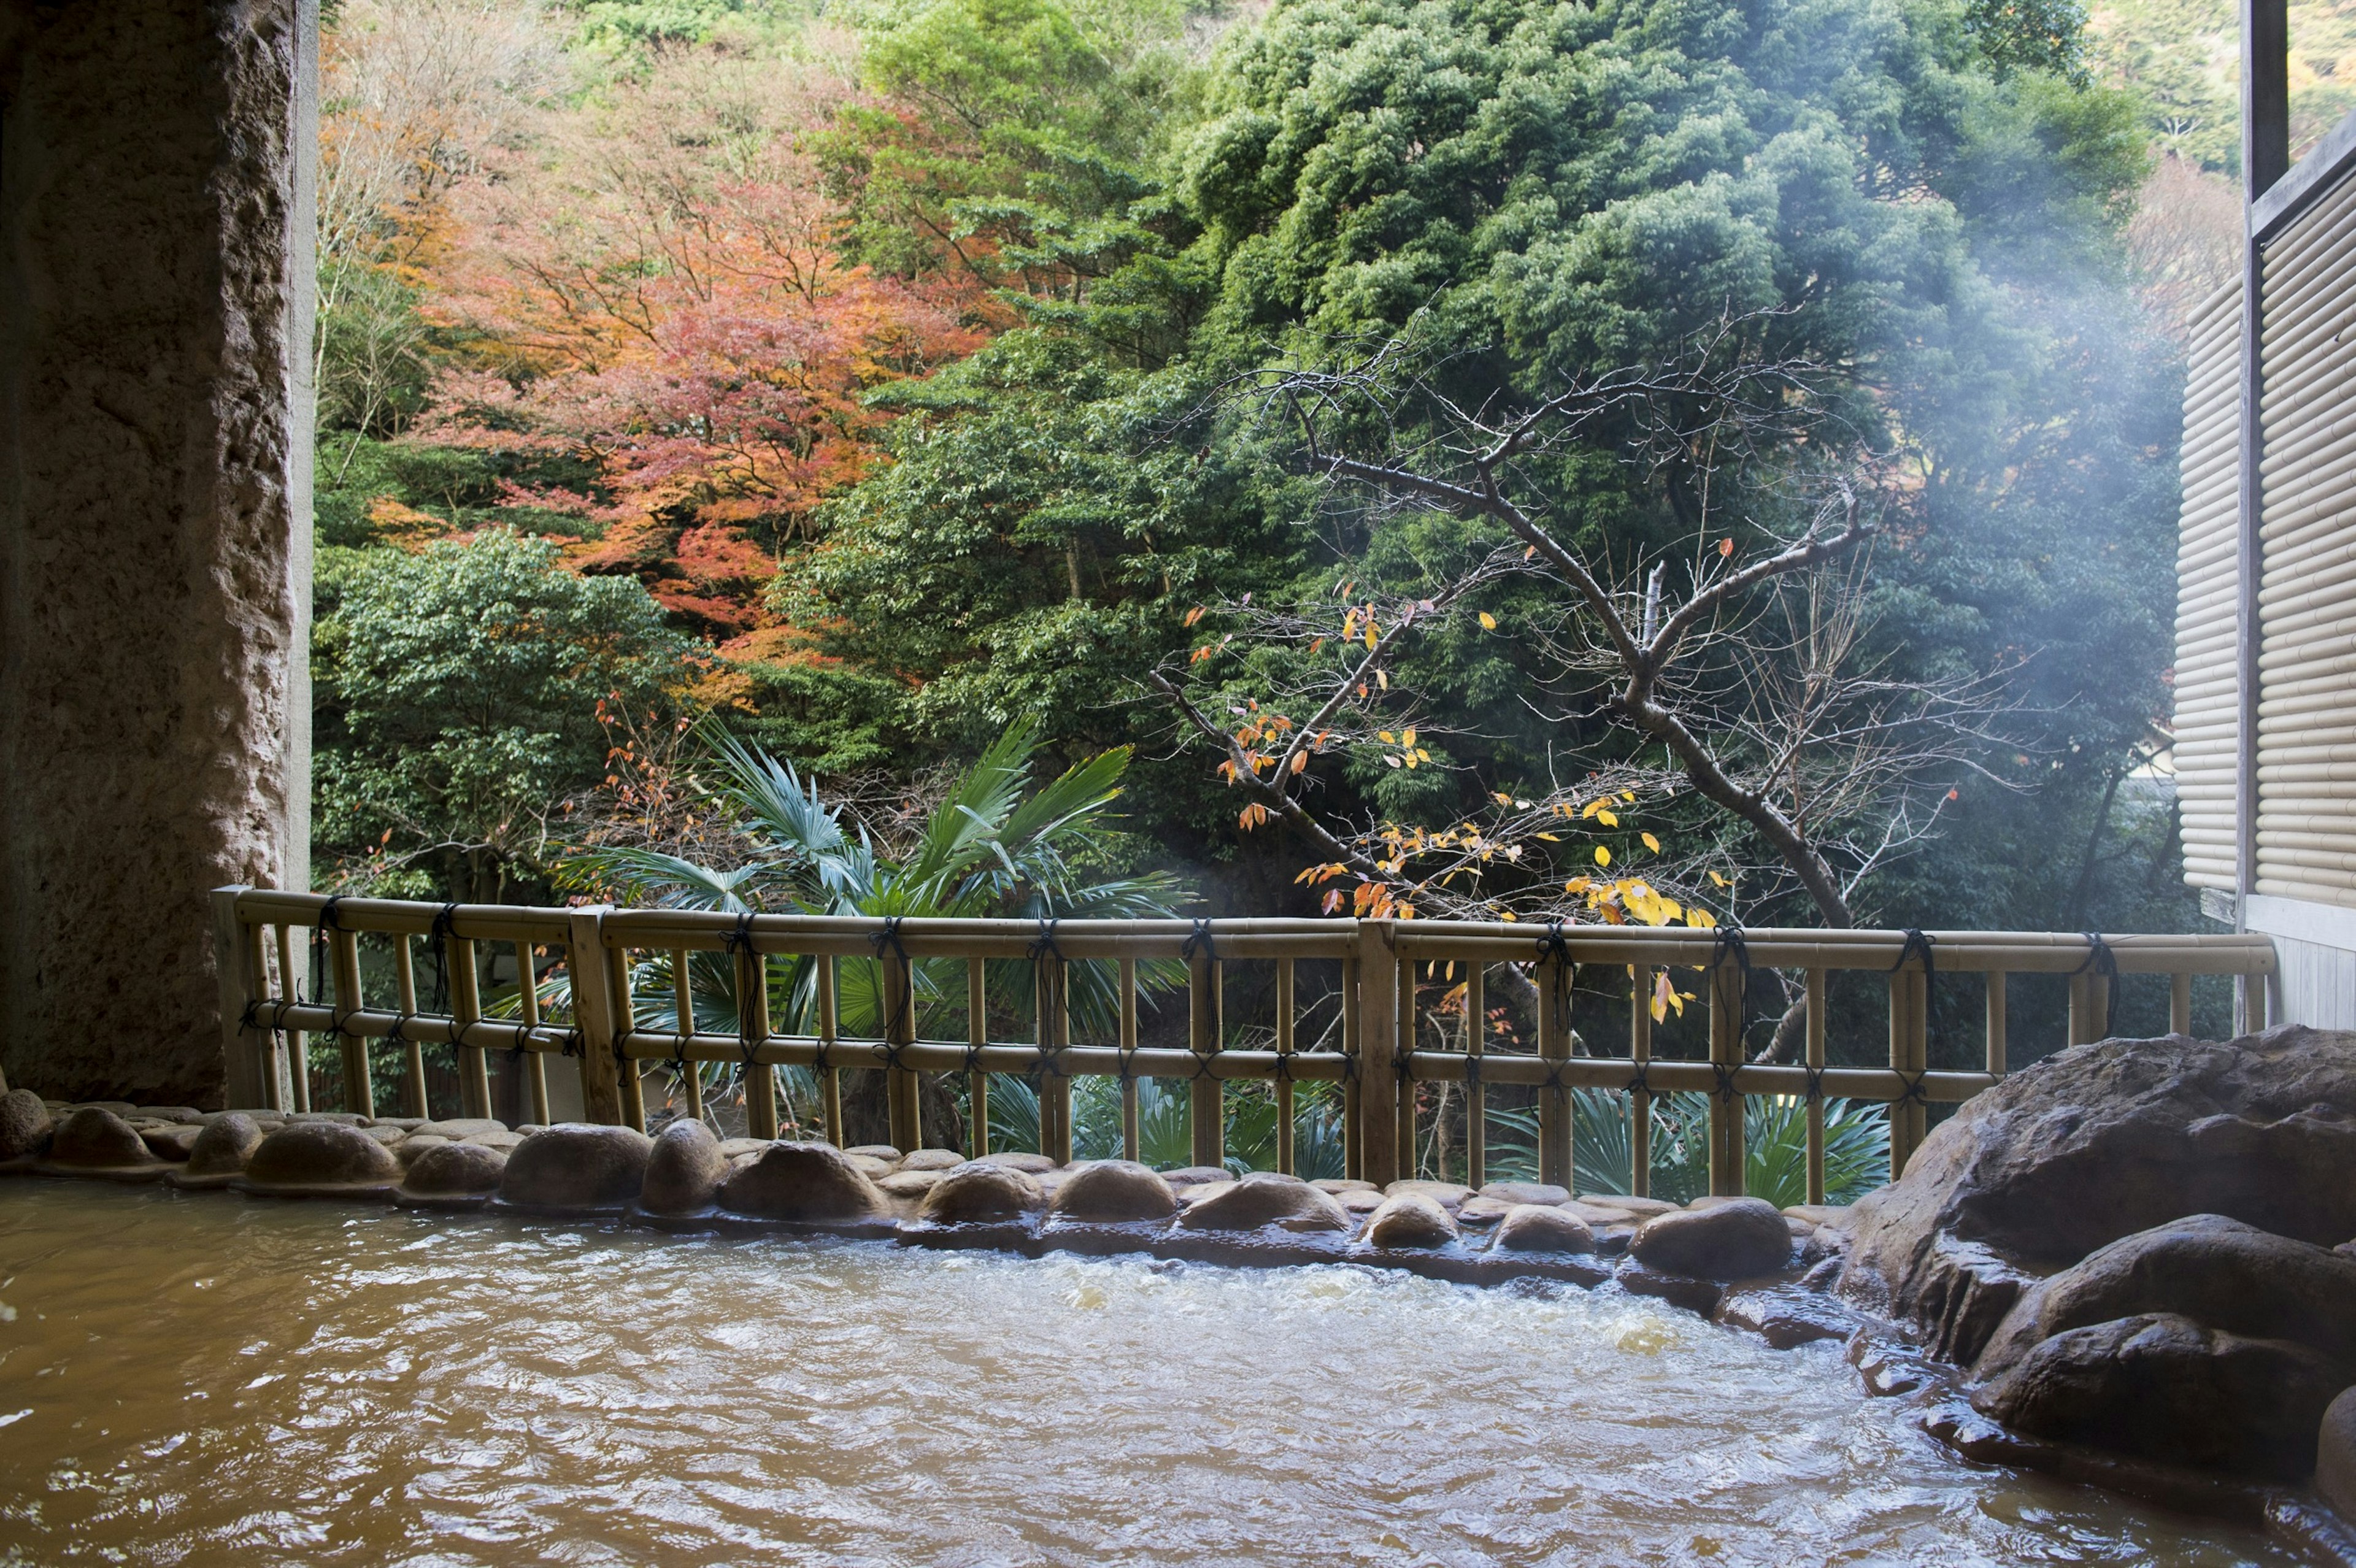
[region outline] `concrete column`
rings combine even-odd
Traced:
[[[207,916],[207,889],[230,882],[300,887],[307,880],[311,162],[316,143],[316,0],[0,0],[0,1063],[10,1082],[54,1095],[218,1104],[225,1071]]]

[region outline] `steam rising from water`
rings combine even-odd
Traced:
[[[1835,1346],[1786,1354],[1628,1296],[1473,1290],[1344,1267],[1250,1273],[1130,1261],[940,1254],[873,1244],[722,1242],[18,1179],[1,1189],[0,1353],[0,1561],[524,1563],[1400,1563],[2278,1562],[2261,1541],[2079,1491],[1964,1467],[1917,1432],[1898,1403],[1865,1400]]]

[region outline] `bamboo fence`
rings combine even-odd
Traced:
[[[1541,1179],[1571,1186],[1574,1090],[1590,1087],[1631,1096],[1633,1190],[1646,1189],[1651,1096],[1685,1090],[1708,1094],[1710,1191],[1739,1196],[1745,1181],[1743,1101],[1753,1094],[1805,1100],[1809,1199],[1824,1198],[1824,1101],[1839,1097],[1889,1104],[1892,1169],[1900,1172],[1925,1136],[1929,1104],[1965,1101],[2005,1075],[2008,976],[2064,976],[2070,1044],[2104,1038],[2121,976],[2168,975],[2171,1029],[2189,1032],[2195,976],[2240,976],[2261,999],[2276,965],[2271,940],[2258,934],[2100,935],[2041,933],[1745,930],[1336,920],[1107,921],[905,920],[412,902],[230,887],[214,893],[225,1042],[241,1104],[305,1111],[312,1039],[337,1044],[346,1107],[374,1109],[369,1041],[400,1047],[402,1113],[429,1115],[423,1045],[445,1041],[456,1049],[462,1115],[490,1116],[489,1051],[518,1052],[529,1112],[546,1120],[548,1057],[573,1060],[589,1120],[646,1128],[646,1072],[715,1061],[742,1067],[748,1134],[778,1136],[777,1065],[800,1065],[815,1073],[827,1136],[842,1142],[841,1072],[883,1071],[893,1143],[919,1147],[918,1073],[969,1073],[974,1155],[987,1152],[989,1078],[999,1073],[1037,1077],[1042,1154],[1072,1158],[1071,1081],[1087,1073],[1120,1079],[1124,1153],[1139,1154],[1138,1079],[1186,1082],[1196,1165],[1222,1164],[1226,1083],[1270,1081],[1277,1103],[1278,1168],[1292,1168],[1293,1085],[1319,1080],[1341,1084],[1347,1174],[1382,1185],[1415,1169],[1415,1084],[1461,1084],[1468,1101],[1468,1176],[1481,1184],[1487,1087],[1513,1083],[1536,1090]],[[1452,1051],[1420,1049],[1415,1026],[1417,968],[1464,965],[1463,1017],[1483,1019],[1487,968],[1523,965],[1537,992],[1536,1052],[1494,1051],[1471,1027]],[[1879,974],[1887,983],[1888,1065],[1836,1067],[1826,1062],[1828,977],[1842,971]],[[1986,997],[1985,1051],[1977,1071],[1938,1071],[1928,1065],[1930,985],[1933,974],[1980,976]],[[1798,1065],[1757,1064],[1744,1055],[1753,973],[1771,968],[1804,973],[1804,1046]],[[1656,1058],[1645,998],[1663,970],[1699,971],[1707,997],[1708,1056],[1699,1061]],[[1577,1055],[1571,1020],[1577,969],[1623,970],[1631,987],[1626,1056]],[[1223,1018],[1223,973],[1234,962],[1272,962],[1277,1008],[1273,1049],[1228,1049]],[[1171,959],[1185,966],[1187,1047],[1139,1045],[1139,964]],[[921,1039],[914,966],[924,960],[965,961],[965,1039]],[[1119,1024],[1111,1042],[1074,1043],[1066,998],[1071,964],[1114,965]],[[1340,965],[1338,1049],[1298,1049],[1297,965],[1321,960]],[[991,1039],[983,965],[1011,959],[1033,965],[1034,1039]],[[874,1038],[846,1038],[838,1028],[839,959],[879,964],[883,1028]],[[729,1033],[697,1028],[689,976],[695,954],[723,955],[743,1000]],[[771,964],[814,958],[814,1031],[779,1033],[768,1014]],[[515,1018],[485,1018],[478,977],[486,945],[511,955],[519,984]],[[632,973],[649,960],[671,987],[673,1029],[638,1028]],[[393,997],[364,996],[359,940],[380,933],[391,944]],[[562,1023],[541,1014],[536,982],[562,965],[572,992]],[[438,1006],[420,1006],[419,941],[443,983]],[[686,1074],[691,1110],[701,1115],[697,1074]]]

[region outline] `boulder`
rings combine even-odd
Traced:
[[[1858,1201],[1848,1227],[1856,1241],[1839,1288],[1867,1307],[1914,1324],[1945,1358],[1969,1363],[2034,1281],[2120,1239],[2200,1213],[2224,1216],[2280,1235],[2330,1248],[2356,1235],[2356,1187],[2344,1174],[2356,1167],[2356,1035],[2286,1026],[2222,1044],[2180,1037],[2104,1040],[2058,1052],[1975,1097],[1929,1135],[1899,1181]]]
[[[206,1118],[206,1114],[193,1107],[175,1105],[162,1106],[139,1106],[133,1115],[132,1119],[146,1119],[189,1125],[201,1125]]]
[[[1628,1250],[1649,1269],[1701,1279],[1735,1280],[1779,1273],[1791,1264],[1794,1240],[1781,1212],[1762,1200],[1746,1198],[1659,1214],[1645,1221],[1635,1233]]]
[[[910,1170],[903,1169],[891,1174],[877,1181],[879,1189],[892,1198],[901,1200],[919,1200],[947,1174],[941,1170]]]
[[[215,1118],[203,1126],[191,1148],[184,1175],[190,1178],[226,1178],[241,1173],[262,1140],[262,1133],[252,1117],[232,1112]]]
[[[1299,1232],[1346,1232],[1352,1228],[1348,1213],[1333,1197],[1296,1178],[1263,1171],[1249,1173],[1233,1185],[1186,1206],[1177,1222],[1185,1229],[1199,1231],[1253,1231],[1270,1224]]]
[[[1477,1196],[1469,1200],[1455,1211],[1455,1218],[1459,1225],[1463,1227],[1484,1228],[1499,1222],[1518,1205],[1488,1196]]]
[[[1583,1203],[1616,1209],[1641,1220],[1678,1211],[1681,1205],[1664,1200],[1621,1194],[1582,1194],[1579,1200]]]
[[[2018,1366],[2042,1340],[2073,1329],[2142,1315],[2173,1315],[2252,1339],[2292,1340],[2339,1364],[2356,1364],[2356,1261],[2308,1243],[2276,1235],[2222,1216],[2201,1215],[2180,1220],[2115,1242],[2023,1293],[1972,1370],[1984,1381]]]
[[[889,1217],[891,1205],[877,1186],[843,1152],[827,1144],[778,1142],[766,1145],[757,1156],[734,1168],[721,1188],[721,1206],[734,1212],[765,1219],[804,1223],[841,1223]]]
[[[2333,1399],[2319,1425],[2314,1478],[2315,1491],[2350,1526],[2356,1527],[2356,1388],[2350,1388]]]
[[[0,1162],[42,1154],[52,1131],[53,1119],[46,1104],[31,1091],[17,1089],[0,1096]]]
[[[949,1149],[928,1148],[914,1151],[899,1160],[896,1169],[905,1172],[944,1171],[966,1163],[964,1156]]]
[[[899,1162],[903,1152],[894,1146],[879,1144],[849,1147],[841,1151],[855,1159],[870,1158],[881,1161],[888,1166]]]
[[[158,1158],[177,1163],[183,1162],[189,1157],[195,1141],[201,1132],[202,1126],[180,1124],[166,1124],[159,1126],[147,1126],[140,1129],[142,1138],[149,1151]]]
[[[1457,1238],[1458,1228],[1440,1201],[1422,1192],[1392,1192],[1373,1213],[1362,1239],[1371,1246],[1385,1249],[1426,1249],[1444,1246]]]
[[[413,1134],[394,1147],[394,1153],[405,1168],[412,1164],[428,1148],[445,1146],[456,1141],[437,1136]]]
[[[1836,1300],[1815,1292],[1787,1285],[1729,1293],[1714,1315],[1719,1324],[1755,1333],[1775,1349],[1787,1349],[1821,1339],[1847,1339],[1861,1325],[1856,1314]]]
[[[1374,1183],[1355,1179],[1318,1179],[1310,1183],[1320,1189],[1337,1196],[1351,1191],[1379,1193],[1380,1189]],[[1171,1179],[1175,1179],[1176,1173],[1172,1173]]]
[[[509,1132],[506,1124],[492,1118],[446,1118],[422,1122],[410,1128],[411,1134],[440,1136],[454,1141],[462,1141],[474,1135]]]
[[[2040,1341],[1997,1378],[1971,1391],[1972,1406],[2017,1432],[2156,1459],[2286,1481],[2301,1479],[2314,1468],[2323,1413],[2352,1377],[2348,1367],[2295,1341],[2242,1337],[2172,1314],[2140,1314],[2062,1332]]]
[[[477,1201],[489,1197],[501,1188],[509,1156],[499,1150],[481,1144],[436,1140],[409,1164],[398,1195],[404,1201],[433,1206]]]
[[[1031,1174],[999,1164],[969,1163],[941,1176],[925,1194],[920,1210],[921,1219],[938,1224],[1000,1223],[1017,1220],[1045,1206],[1045,1196]]]
[[[1161,1173],[1174,1189],[1203,1185],[1233,1179],[1233,1174],[1222,1167],[1209,1166],[1180,1168]],[[1372,1184],[1363,1184],[1367,1190],[1373,1190]]]
[[[1554,1184],[1530,1181],[1500,1180],[1487,1182],[1479,1189],[1479,1196],[1512,1204],[1559,1205],[1571,1200],[1572,1195],[1568,1189]]]
[[[872,1156],[845,1153],[852,1165],[873,1179],[882,1178],[892,1173],[895,1168],[896,1162]]]
[[[652,1142],[637,1200],[637,1207],[652,1214],[675,1215],[701,1211],[715,1203],[729,1169],[719,1141],[699,1119],[672,1121]]]
[[[611,1211],[630,1203],[639,1192],[652,1146],[651,1140],[632,1127],[565,1123],[531,1135],[509,1150],[498,1197],[504,1205],[532,1210]],[[496,1150],[498,1140],[483,1134],[461,1140],[463,1146]]]
[[[1492,1244],[1494,1248],[1507,1252],[1590,1253],[1595,1250],[1594,1237],[1589,1225],[1576,1215],[1560,1207],[1537,1204],[1517,1205],[1500,1221]]]
[[[765,1152],[774,1140],[743,1137],[722,1140],[718,1146],[719,1151],[724,1159],[734,1162],[742,1157],[755,1157]]]
[[[357,1126],[337,1121],[291,1121],[262,1139],[235,1184],[248,1190],[301,1196],[389,1194],[402,1174],[399,1161],[388,1148]]]
[[[1401,1179],[1391,1182],[1382,1189],[1386,1197],[1418,1195],[1428,1198],[1444,1209],[1454,1210],[1472,1195],[1472,1189],[1456,1183],[1420,1179]]]
[[[986,1155],[969,1163],[1000,1167],[1023,1173],[1036,1175],[1058,1169],[1057,1162],[1044,1154],[1021,1151],[1009,1151]]]
[[[137,1131],[114,1111],[93,1104],[74,1109],[56,1126],[51,1136],[47,1163],[60,1169],[94,1172],[146,1169],[160,1166]]]
[[[1168,1181],[1147,1166],[1124,1160],[1104,1160],[1071,1172],[1054,1193],[1053,1213],[1075,1221],[1112,1223],[1168,1219],[1178,1208],[1175,1194]]]

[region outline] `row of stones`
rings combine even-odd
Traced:
[[[184,1188],[227,1187],[262,1194],[383,1199],[421,1207],[501,1207],[548,1212],[626,1212],[661,1223],[736,1220],[894,1234],[922,1245],[1020,1245],[1043,1234],[1114,1226],[1132,1232],[1098,1241],[1148,1248],[1155,1234],[1263,1238],[1258,1257],[1345,1247],[1355,1252],[1587,1260],[1558,1275],[1591,1284],[1612,1277],[1707,1310],[1719,1303],[1718,1289],[1679,1292],[1677,1284],[1783,1277],[1837,1261],[1844,1243],[1841,1210],[1774,1208],[1756,1200],[1705,1199],[1685,1207],[1625,1195],[1576,1199],[1556,1185],[1495,1181],[1476,1191],[1453,1183],[1408,1180],[1387,1186],[1202,1168],[1162,1172],[1119,1159],[1058,1166],[1039,1154],[1006,1153],[969,1160],[954,1151],[717,1139],[701,1123],[677,1122],[651,1139],[628,1128],[581,1125],[509,1128],[496,1122],[376,1119],[341,1114],[200,1113],[187,1108],[48,1104],[19,1091],[0,1106],[0,1164],[50,1173],[168,1179]]]

